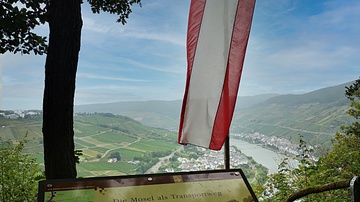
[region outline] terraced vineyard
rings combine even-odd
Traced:
[[[177,138],[177,134],[164,129],[152,128],[144,125],[132,119],[122,116],[117,116],[110,114],[74,115],[75,146],[77,150],[82,150],[83,154],[80,159],[81,163],[77,165],[78,175],[80,177],[114,175],[124,175],[140,173],[155,164],[158,158],[152,157],[154,153],[169,153],[176,150],[179,146],[176,142]],[[4,141],[9,139],[15,142],[23,138],[26,133],[28,142],[24,151],[35,157],[39,163],[43,163],[43,156],[42,152],[43,148],[42,141],[41,125],[42,123],[40,119],[11,119],[0,118],[1,129],[0,136]],[[109,163],[108,159],[113,152],[119,152],[121,158],[120,161]],[[134,163],[134,159],[141,159],[141,162]]]

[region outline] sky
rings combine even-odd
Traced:
[[[356,80],[360,75],[360,0],[257,0],[239,90],[239,96],[248,96],[271,93],[286,94],[299,94]],[[170,100],[183,99],[186,75],[186,40],[188,15],[190,0],[143,0],[142,6],[135,5],[126,25],[116,23],[117,16],[108,14],[92,14],[89,6],[85,2],[82,7],[83,28],[76,83],[75,105],[125,101]],[[44,87],[44,72],[45,56],[26,55],[7,53],[0,55],[0,63],[2,67],[2,98],[1,109],[10,110],[42,109],[42,99]],[[47,24],[35,30],[40,34],[48,36]]]

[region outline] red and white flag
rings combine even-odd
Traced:
[[[255,4],[255,0],[191,0],[188,24],[187,43],[187,72],[186,85],[181,114],[180,121],[178,141],[181,144],[191,144],[216,150],[220,150],[228,134],[236,101],[245,54],[248,41]]]

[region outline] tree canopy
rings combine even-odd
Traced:
[[[8,51],[16,53],[19,52],[23,54],[28,54],[32,52],[41,55],[46,53],[46,37],[40,36],[34,32],[34,28],[40,25],[45,23],[46,19],[46,15],[45,0],[2,0],[0,4],[0,55]],[[21,6],[19,8],[19,2]]]
[[[47,54],[45,65],[45,84],[43,100],[43,121],[44,155],[45,173],[47,179],[76,178],[76,166],[77,158],[74,146],[73,113],[76,75],[80,48],[81,44],[81,34],[82,26],[81,7],[83,0],[4,0],[0,2],[0,53],[10,52],[17,53],[28,54],[32,52],[36,54]],[[134,4],[140,4],[140,0],[87,0],[91,7],[92,12],[97,13],[106,12],[120,16],[117,21],[125,24],[127,19],[132,11],[130,7]],[[47,45],[47,38],[34,33],[34,28],[47,22],[49,26],[49,40]]]
[[[109,158],[111,159],[112,158],[116,158],[118,162],[119,160],[120,162],[121,158],[120,153],[116,151],[116,152],[111,153]]]
[[[299,166],[295,168],[290,167],[286,158],[279,166],[278,172],[269,176],[267,185],[259,185],[257,192],[261,197],[262,201],[284,201],[288,202],[293,201],[299,198],[304,202],[329,201],[350,201],[349,187],[351,179],[355,176],[360,176],[360,126],[358,121],[360,112],[360,78],[353,83],[353,84],[346,88],[345,95],[350,101],[350,108],[347,113],[356,119],[350,126],[342,126],[339,132],[336,133],[333,139],[333,146],[332,150],[326,153],[315,162],[310,156],[313,150],[308,148],[308,144],[300,138],[299,148],[301,153],[297,158],[301,160]]]
[[[51,4],[51,0],[1,0],[0,5],[0,54],[7,52],[26,54],[30,54],[32,52],[37,55],[37,54],[42,55],[46,53],[47,47],[47,37],[38,34],[33,31],[36,27],[46,23],[48,19],[47,18],[48,5]],[[140,4],[142,0],[119,0],[115,1],[97,0],[87,0],[91,7],[93,13],[107,12],[109,13],[119,15],[117,22],[124,24],[132,11],[130,6],[133,4]]]

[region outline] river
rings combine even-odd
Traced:
[[[277,172],[278,170],[278,166],[280,163],[286,156],[275,152],[273,150],[267,149],[261,146],[256,144],[252,144],[238,139],[231,138],[230,141],[231,146],[236,146],[243,153],[247,156],[251,156],[256,162],[261,164],[267,168],[269,169],[269,174],[272,174]],[[170,159],[174,152],[171,155],[161,158],[159,162],[147,171],[146,173],[154,173],[158,172],[159,167],[163,164],[165,159]],[[289,161],[293,167],[297,164],[294,160]],[[184,147],[180,147],[179,150],[183,148]]]
[[[269,149],[267,149],[259,145],[253,144],[237,139],[231,138],[230,141],[230,145],[232,146],[236,146],[243,153],[248,156],[251,156],[256,162],[261,164],[269,169],[269,174],[276,173],[278,169],[278,166],[280,163],[286,156],[280,154],[273,151]],[[295,161],[291,161],[290,160],[291,164],[296,165]]]

